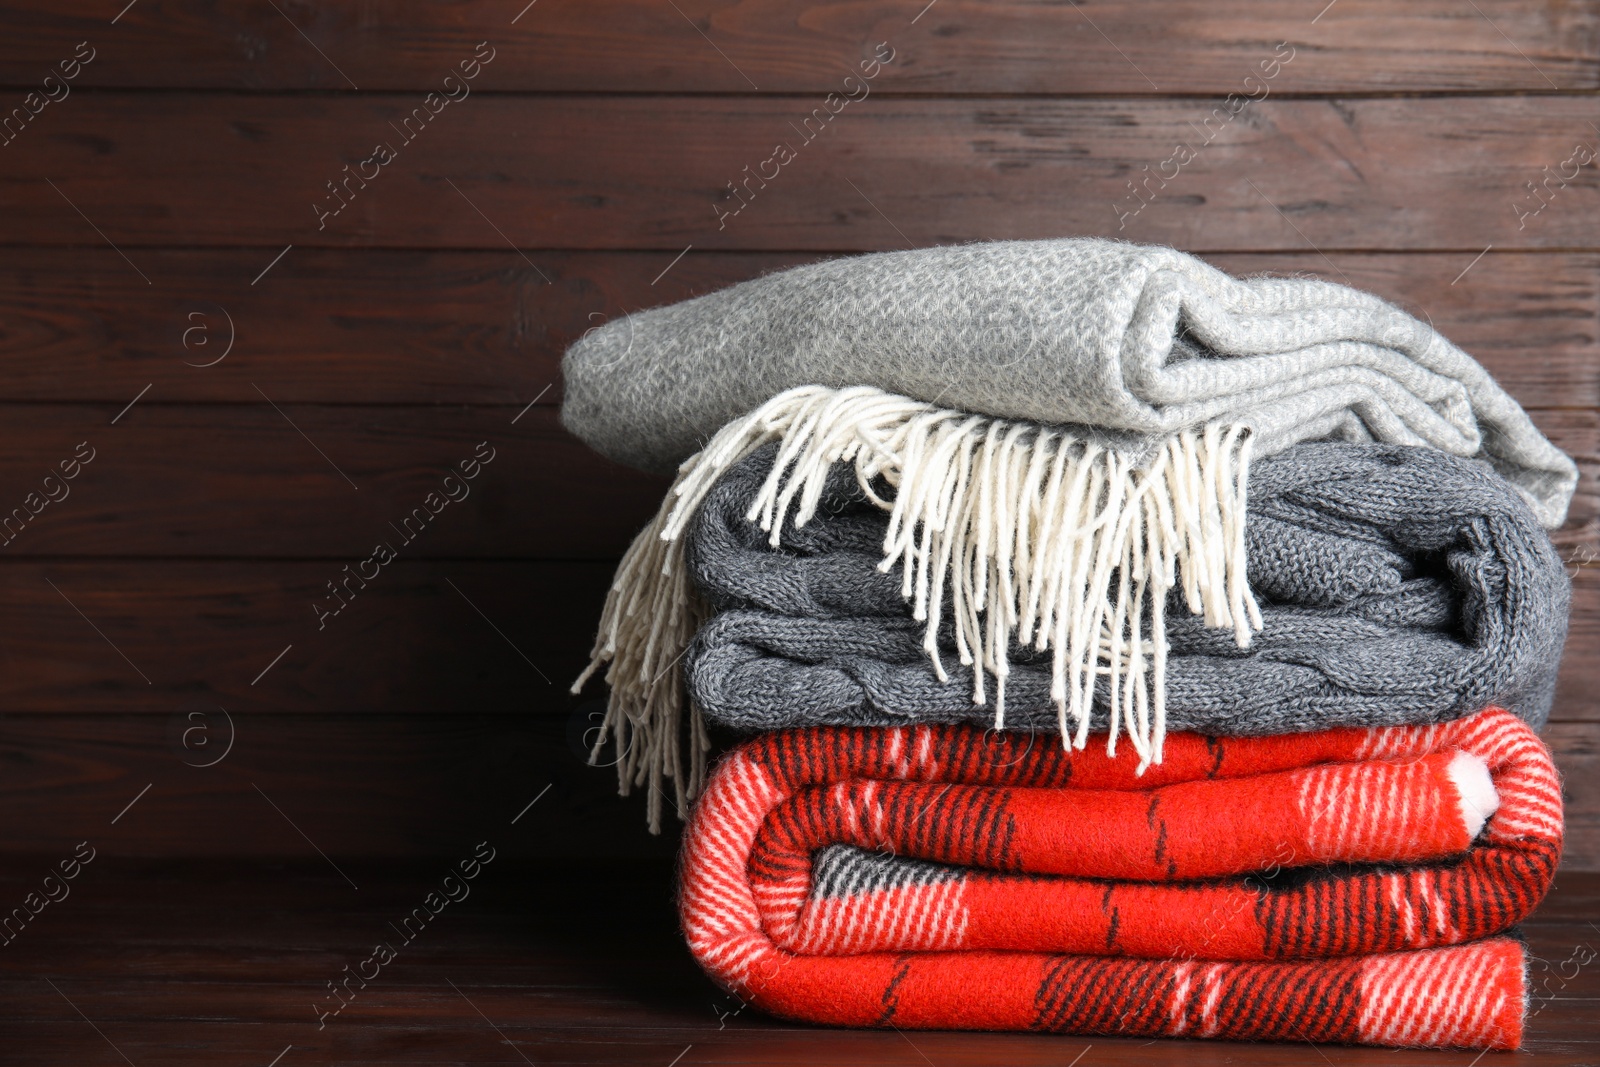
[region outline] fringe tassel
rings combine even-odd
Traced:
[[[619,791],[648,784],[650,830],[659,833],[663,780],[672,779],[680,818],[703,783],[709,740],[698,708],[688,709],[688,766],[684,767],[682,655],[707,613],[688,581],[681,534],[722,472],[768,441],[781,441],[776,461],[748,513],[778,547],[786,519],[801,527],[813,517],[833,463],[852,463],[863,492],[890,515],[880,570],[902,569],[902,592],[927,628],[923,645],[940,680],[949,680],[936,639],[946,599],[955,621],[956,655],[974,674],[973,702],[986,703],[992,678],[997,729],[1004,729],[1008,647],[1012,640],[1052,653],[1052,695],[1064,744],[1082,748],[1088,739],[1096,678],[1109,677],[1110,753],[1124,732],[1140,757],[1139,771],[1160,760],[1165,730],[1165,601],[1174,587],[1208,626],[1232,629],[1241,648],[1262,622],[1246,579],[1244,526],[1251,437],[1247,427],[1215,425],[1175,435],[1145,464],[1059,430],[943,409],[868,387],[833,389],[808,385],[788,391],[718,432],[703,450],[683,463],[660,511],[626,553],[611,587],[589,666],[573,687],[574,693],[607,662],[611,697],[594,756],[611,740],[619,746]],[[879,477],[894,490],[887,499],[874,492]]]

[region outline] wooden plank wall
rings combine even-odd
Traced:
[[[985,238],[1099,234],[1189,248],[1232,272],[1303,272],[1370,288],[1424,316],[1483,360],[1584,469],[1570,524],[1557,535],[1576,580],[1575,615],[1550,739],[1567,773],[1570,867],[1600,869],[1600,510],[1600,108],[1600,3],[1519,0],[1282,2],[873,0],[474,0],[316,4],[305,0],[38,0],[0,3],[0,513],[22,504],[65,459],[93,457],[0,551],[0,850],[54,853],[83,837],[125,855],[360,855],[451,854],[475,814],[541,800],[551,852],[618,855],[671,850],[579,755],[596,702],[569,698],[614,560],[664,485],[597,459],[558,428],[559,355],[583,330],[622,314],[828,255]],[[321,619],[313,605],[455,466],[477,454],[493,457],[454,501],[336,616]],[[858,64],[888,55],[868,81]]]

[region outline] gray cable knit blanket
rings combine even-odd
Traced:
[[[1322,442],[1299,445],[1253,465],[1248,484],[1248,572],[1265,624],[1247,650],[1174,603],[1168,613],[1167,711],[1169,727],[1225,735],[1267,734],[1329,727],[1440,722],[1499,703],[1539,727],[1549,715],[1571,591],[1562,562],[1526,503],[1484,464],[1417,447]],[[781,549],[745,514],[776,453],[769,444],[727,471],[689,529],[690,577],[717,614],[698,632],[685,662],[689,693],[708,717],[739,729],[993,721],[993,709],[972,703],[972,668],[960,666],[950,640],[941,641],[949,681],[939,682],[921,645],[926,624],[913,621],[896,573],[878,571],[887,515],[865,498],[852,473],[836,465],[815,518],[800,528],[786,527]],[[1056,728],[1049,654],[1013,646],[1007,701],[1007,728]],[[1105,686],[1096,698],[1095,729],[1106,728]]]
[[[563,421],[569,430],[612,459],[649,470],[669,472],[724,425],[794,385],[870,386],[943,406],[994,416],[1128,433],[1137,444],[1218,422],[1250,426],[1258,457],[1316,438],[1426,445],[1457,455],[1483,458],[1524,494],[1544,526],[1560,526],[1577,481],[1576,466],[1537,431],[1525,413],[1476,362],[1429,326],[1377,297],[1338,284],[1302,278],[1233,278],[1178,250],[1095,239],[983,243],[845,258],[776,273],[687,301],[630,315],[588,333],[565,354]]]

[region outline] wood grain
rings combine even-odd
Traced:
[[[375,865],[346,860],[360,890],[353,891],[317,859],[309,863],[207,861],[157,864],[98,857],[80,875],[71,896],[47,909],[0,957],[0,996],[8,1006],[8,1038],[0,1062],[22,1064],[26,1050],[49,1049],[62,1063],[121,1063],[108,1041],[138,1064],[266,1064],[278,1053],[318,1063],[536,1063],[641,1065],[763,1063],[966,1067],[1001,1063],[1061,1067],[1080,1055],[1082,1064],[1318,1064],[1462,1067],[1473,1053],[1190,1041],[1161,1041],[1056,1035],[826,1029],[774,1020],[716,988],[696,967],[676,929],[669,861],[575,862],[542,856],[541,828],[529,816],[511,832],[490,823],[461,843],[490,839],[498,853],[470,884],[470,896],[445,908],[365,989],[352,982],[350,1004],[320,1028],[312,1004],[380,939],[397,940],[386,924],[409,911],[444,875],[439,862]],[[1600,877],[1565,871],[1526,931],[1538,998],[1517,1063],[1566,1067],[1594,1059],[1592,1005],[1600,992],[1600,968],[1583,962],[1600,941],[1585,922],[1595,911]],[[0,883],[0,894],[26,894],[33,871],[23,863]]]
[[[264,791],[322,851],[333,857],[451,855],[477,826],[512,817],[550,782],[556,785],[537,809],[551,854],[624,857],[646,841],[643,799],[616,797],[614,770],[585,765],[582,742],[594,725],[585,709],[562,715],[485,715],[468,712],[423,716],[241,714],[235,717],[235,749],[212,767],[197,767],[194,753],[181,747],[183,715],[170,722],[154,716],[8,715],[0,722],[0,760],[9,770],[0,786],[0,853],[51,853],[87,837],[112,855],[314,857],[314,851],[262,797]],[[1544,734],[1563,771],[1567,826],[1566,866],[1574,870],[1600,869],[1600,752],[1593,723],[1559,723]],[[149,783],[154,784],[112,831],[110,821]],[[676,822],[668,818],[665,834],[677,834]]]
[[[86,441],[96,452],[59,503],[49,503],[0,550],[13,557],[74,555],[323,558],[354,564],[386,541],[404,558],[473,557],[615,559],[658,507],[667,483],[606,461],[559,428],[555,410],[543,405],[520,415],[518,407],[362,407],[280,404],[246,382],[233,405],[164,405],[154,389],[112,425],[121,405],[0,405],[0,489],[6,502],[0,515],[10,516],[60,463]],[[471,482],[443,481],[485,446],[492,459]],[[405,522],[420,507],[438,516]]]
[[[8,769],[0,793],[0,853],[51,853],[86,838],[111,855],[165,857],[198,855],[316,858],[318,848],[333,859],[455,854],[465,839],[491,824],[502,827],[550,786],[531,814],[551,855],[619,856],[668,854],[672,843],[647,833],[643,797],[619,798],[613,768],[588,766],[586,746],[598,724],[584,708],[569,714],[486,715],[469,711],[423,716],[320,715],[315,717],[231,711],[235,740],[231,752],[205,767],[226,737],[226,721],[212,709],[207,719],[142,715],[5,716],[0,722],[0,760]],[[206,728],[212,750],[199,745],[200,734],[184,731]]]
[[[257,713],[566,714],[578,703],[566,691],[587,660],[614,563],[396,560],[365,587],[352,582],[349,604],[326,618],[318,613],[339,607],[326,582],[343,580],[346,561],[147,561],[12,563],[0,569],[0,617],[29,620],[0,643],[0,706],[12,711],[99,712],[168,716],[190,710],[249,715]],[[603,685],[595,682],[584,698],[603,697]]]
[[[1600,4],[1351,0],[1301,4],[871,0],[586,0],[312,3],[308,0],[64,0],[49,6],[0,0],[1,117],[85,40],[96,50],[70,93],[0,142],[0,518],[85,439],[98,453],[70,489],[0,549],[0,766],[0,851],[45,850],[103,823],[147,782],[154,787],[118,825],[129,855],[315,856],[249,783],[261,785],[326,847],[359,857],[447,855],[465,827],[553,782],[545,847],[554,855],[668,854],[577,752],[595,705],[563,692],[584,655],[614,558],[657,505],[664,483],[602,461],[558,428],[560,352],[598,323],[823,256],[983,239],[1095,234],[1193,249],[1232,272],[1304,272],[1374,290],[1425,318],[1480,359],[1584,470],[1571,521],[1556,537],[1576,574],[1574,613],[1550,736],[1568,776],[1568,867],[1600,868],[1600,365],[1600,171],[1574,152],[1600,149]],[[534,1059],[671,1061],[692,1040],[707,1058],[927,1062],[897,1035],[824,1036],[792,1028],[686,1036],[684,1019],[637,996],[593,1007],[521,986],[483,996],[507,1020],[559,1001],[518,1037]],[[193,1015],[208,993],[240,1019],[261,984],[301,994],[302,975],[280,967],[265,978],[120,996],[114,977],[84,990],[110,1007],[137,1060],[269,1062],[282,1046]],[[483,1020],[434,990],[382,1001],[373,1035],[314,1047],[352,1061],[486,1058],[493,1050],[420,1035],[417,1018],[465,1033]],[[324,628],[312,607],[483,440],[498,458]],[[85,1063],[112,1053],[45,989],[24,994],[29,1039]],[[1063,1061],[1055,1039],[941,1038],[938,1063]],[[496,50],[466,99],[448,105],[410,141],[394,129],[483,40]],[[212,769],[184,765],[183,724],[215,707],[238,717],[239,747]],[[812,141],[796,129],[880,41],[896,56]],[[334,216],[328,187],[383,140],[399,150]],[[1589,1056],[1577,1016],[1545,1015],[1547,1061]],[[1247,75],[1292,46],[1263,98],[1241,105]],[[776,175],[739,189],[782,139],[798,149]],[[690,988],[682,957],[633,988]],[[160,1017],[168,993],[183,1003],[181,1040]],[[596,1041],[621,1018],[660,1025]],[[1218,1055],[1273,1063],[1278,1051],[1234,1048]],[[28,975],[60,967],[72,954],[39,956]],[[640,957],[624,937],[614,944],[623,971]],[[256,959],[259,940],[219,954]],[[1171,173],[1180,142],[1196,156]]]
[[[1533,410],[1529,415],[1547,436],[1577,461],[1580,469],[1579,486],[1569,509],[1567,525],[1551,533],[1556,547],[1569,562],[1579,565],[1600,561],[1600,555],[1589,548],[1589,540],[1600,536],[1600,485],[1591,471],[1600,466],[1600,438],[1589,436],[1591,424],[1600,424],[1600,413],[1581,408]]]
[[[1542,735],[1556,757],[1562,776],[1565,813],[1565,834],[1563,866],[1573,869],[1600,870],[1600,728],[1593,723],[1574,723],[1562,722],[1548,725]]]
[[[342,577],[344,561],[174,561],[138,560],[15,562],[0,568],[0,618],[29,620],[0,643],[0,706],[15,714],[111,713],[165,717],[192,710],[229,713],[431,715],[479,713],[565,716],[604,698],[604,685],[596,680],[580,698],[568,697],[567,687],[585,665],[614,565],[608,561],[397,560],[321,627],[313,605],[336,605],[324,583]],[[1586,566],[1576,574],[1571,631],[1552,716],[1558,722],[1600,723],[1600,656],[1600,568]]]
[[[486,0],[419,5],[384,0],[355,7],[280,0],[281,13],[241,0],[142,0],[112,27],[103,4],[71,0],[50,7],[17,3],[0,8],[0,21],[28,27],[0,42],[0,84],[29,86],[87,36],[99,52],[77,80],[84,86],[351,90],[432,89],[480,40],[492,41],[499,55],[481,80],[486,90],[621,92],[828,92],[837,88],[851,64],[884,40],[902,54],[878,79],[879,92],[1054,93],[1234,93],[1280,40],[1298,49],[1274,87],[1293,92],[1582,89],[1600,85],[1597,14],[1592,4],[1528,4],[1505,0],[1478,0],[1477,12],[1437,0],[1394,5],[1375,0],[1344,0],[1324,13],[1320,4],[1263,6],[1235,0],[1198,6],[1167,0],[1066,5],[942,0],[936,5],[858,0],[816,6],[785,0],[682,0],[674,6],[642,0],[540,0],[536,7]]]
[[[355,563],[384,539],[406,557],[616,559],[658,507],[668,482],[605,461],[559,427],[555,410],[541,405],[521,414],[515,407],[273,405],[247,384],[233,405],[164,405],[154,390],[112,425],[116,405],[0,405],[0,517],[25,506],[47,476],[84,441],[97,452],[60,503],[49,503],[1,549],[13,558],[64,555],[326,558]],[[1583,481],[1557,545],[1575,559],[1600,558],[1596,482],[1600,467],[1600,415],[1584,409],[1533,412],[1550,439],[1581,461]],[[396,530],[484,441],[496,457],[466,489],[461,503],[441,503],[438,517],[405,542]]]
[[[1519,216],[1541,203],[1525,187],[1600,142],[1590,98],[1572,95],[1399,99],[1266,99],[1203,131],[1214,100],[867,98],[802,132],[812,100],[763,97],[486,96],[447,106],[406,141],[398,126],[422,98],[402,95],[248,96],[120,92],[69,98],[57,113],[44,112],[6,151],[7,240],[17,244],[100,244],[97,228],[137,265],[142,245],[333,246],[614,249],[878,250],[968,240],[1100,234],[1203,251],[1449,250],[1460,253],[1459,273],[1483,250],[1600,248],[1600,170],[1579,160],[1539,214]],[[336,199],[328,184],[356,171],[382,141],[395,157]],[[1181,141],[1198,154],[1140,200],[1130,185],[1157,174]],[[752,179],[783,141],[795,157]]]
[[[247,284],[279,250],[141,250],[140,263],[154,285],[147,286],[110,247],[0,249],[0,343],[7,355],[0,400],[97,400],[121,405],[149,384],[162,401],[236,402],[256,382],[279,403],[559,403],[561,352],[587,330],[634,311],[676,301],[820,258],[806,253],[691,252],[674,265],[669,254],[648,252],[539,252],[547,282],[514,252],[293,249],[258,286]],[[1477,358],[1523,404],[1533,408],[1600,406],[1600,255],[1565,253],[1503,254],[1493,250],[1459,280],[1462,258],[1454,254],[1220,253],[1205,258],[1233,274],[1308,274],[1374,291],[1424,319]]]
[[[1600,658],[1593,650],[1600,648],[1600,566],[1569,567],[1569,573],[1573,576],[1572,603],[1568,634],[1551,719],[1560,721],[1577,720],[1600,723]],[[1600,741],[1600,727],[1591,727],[1595,733],[1595,740]]]

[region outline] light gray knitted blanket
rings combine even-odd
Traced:
[[[1437,723],[1498,703],[1540,727],[1548,716],[1567,625],[1570,584],[1561,560],[1525,502],[1485,465],[1425,448],[1328,442],[1304,444],[1255,463],[1249,475],[1248,572],[1264,624],[1247,650],[1174,603],[1166,615],[1168,726],[1220,735],[1253,735],[1348,726]],[[816,516],[801,528],[786,528],[781,549],[745,514],[773,461],[776,445],[767,445],[724,474],[689,530],[690,578],[717,613],[698,633],[685,662],[689,693],[709,718],[740,729],[950,722],[992,723],[993,708],[972,702],[972,669],[959,666],[947,625],[941,645],[950,680],[939,682],[921,645],[926,624],[913,621],[896,573],[879,572],[887,514],[868,500],[843,464],[831,473]],[[1049,654],[1012,646],[1007,727],[1055,729]],[[1094,729],[1106,728],[1105,685],[1096,696]]]
[[[1250,426],[1257,456],[1272,454],[1301,441],[1329,438],[1432,446],[1454,455],[1482,457],[1523,493],[1544,525],[1560,526],[1576,484],[1576,468],[1477,363],[1434,329],[1375,296],[1333,283],[1301,278],[1235,279],[1178,250],[1095,239],[981,243],[839,259],[780,272],[680,303],[631,315],[588,333],[565,353],[563,423],[608,458],[649,470],[668,473],[728,422],[794,385],[871,386],[919,400],[992,416],[1127,432],[1139,444],[1217,421]]]

